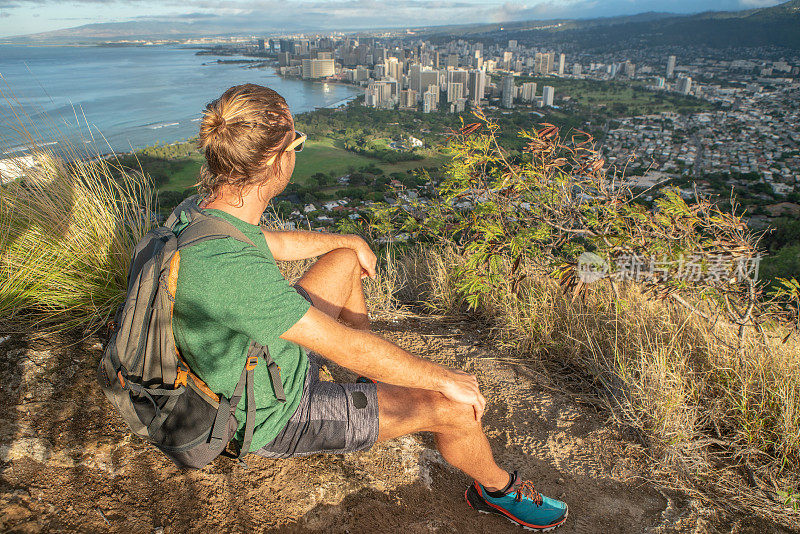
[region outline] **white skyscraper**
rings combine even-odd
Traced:
[[[450,103],[455,101],[464,97],[464,84],[457,82],[449,82],[447,86],[447,102]]]
[[[428,113],[437,110],[439,93],[438,86],[432,86],[423,94],[423,112]]]
[[[554,88],[551,86],[544,86],[542,93],[542,106],[552,106],[554,99]]]
[[[480,103],[484,96],[486,80],[485,72],[482,70],[473,70],[469,72],[468,93],[468,97],[471,102],[476,105]]]
[[[513,107],[513,100],[515,95],[516,89],[515,91],[514,76],[504,76],[502,82],[502,96],[501,98],[503,107],[508,108]]]
[[[509,51],[505,51],[503,54],[503,65],[506,69],[510,68],[511,61],[513,56],[513,53]]]
[[[575,63],[573,66],[572,70],[572,74],[575,76],[581,76],[582,74],[582,65],[579,63]]]
[[[399,61],[396,57],[389,57],[386,62],[386,75],[392,78],[397,81],[401,81],[403,74],[403,62]]]
[[[304,59],[302,62],[302,78],[317,78],[335,75],[334,60],[330,59]]]
[[[682,77],[678,79],[677,86],[677,91],[682,94],[687,95],[690,93],[692,85],[692,77]]]
[[[666,77],[670,79],[673,75],[676,64],[676,56],[672,55],[671,54],[668,58],[666,70]]]
[[[535,82],[526,82],[522,84],[522,92],[521,97],[523,101],[528,102],[533,102],[535,98],[537,85]]]
[[[561,53],[559,58],[558,73],[559,75],[563,75],[565,71],[565,54]]]

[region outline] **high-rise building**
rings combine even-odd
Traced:
[[[447,103],[453,102],[464,97],[464,84],[457,82],[448,82],[447,87]]]
[[[502,82],[502,95],[501,99],[503,107],[508,108],[513,108],[513,101],[515,94],[515,90],[514,77],[509,75],[503,77]]]
[[[427,68],[420,71],[420,83],[419,92],[424,93],[428,87],[432,86],[436,86],[438,92],[439,80],[439,72],[435,70],[427,69]]]
[[[400,92],[400,98],[399,103],[400,107],[405,108],[415,108],[417,104],[417,91],[413,90],[404,90]]]
[[[509,69],[511,65],[511,61],[513,56],[513,53],[509,51],[505,51],[503,55],[503,67],[507,69]]]
[[[385,61],[386,69],[386,75],[393,79],[397,81],[401,81],[403,74],[403,62],[398,60],[396,57],[390,57]]]
[[[572,74],[575,76],[581,76],[582,74],[582,65],[579,63],[575,63],[573,66],[572,70]]]
[[[542,106],[552,106],[554,99],[554,88],[551,86],[544,86],[542,93]]]
[[[473,70],[469,72],[468,93],[468,99],[475,105],[479,105],[484,96],[486,80],[485,72],[482,70]]]
[[[534,73],[541,74],[545,75],[550,73],[553,69],[555,53],[541,53],[537,52],[534,57]]]
[[[537,51],[534,57],[534,73],[539,74],[543,74],[542,67],[544,55],[545,54],[538,52]]]
[[[383,80],[370,82],[365,91],[365,105],[373,107],[385,107],[383,108],[393,107],[397,101],[398,93],[396,81],[388,78]]]
[[[288,39],[280,39],[279,43],[280,47],[280,52],[291,53],[293,52],[294,44],[292,40]]]
[[[672,55],[671,54],[668,58],[666,69],[666,76],[667,78],[671,78],[673,76],[676,64],[676,56]]]
[[[687,96],[690,92],[692,87],[692,77],[680,77],[677,82],[677,91]]]
[[[302,77],[311,79],[331,76],[335,74],[334,60],[330,59],[302,59]]]
[[[409,89],[417,91],[420,91],[421,74],[422,66],[418,63],[414,63],[409,68],[409,73],[408,77],[409,83]]]
[[[526,102],[533,102],[535,98],[537,85],[535,82],[526,82],[522,84],[521,99]]]
[[[367,81],[369,78],[369,69],[363,66],[358,65],[355,70],[355,82]]]
[[[625,75],[629,78],[631,79],[635,77],[635,64],[629,61],[625,61]]]
[[[462,83],[466,88],[468,81],[468,71],[464,70],[448,70],[446,74],[446,80],[449,84],[449,82]]]
[[[565,71],[565,60],[566,58],[564,53],[561,53],[559,57],[558,72],[559,75],[563,75]]]
[[[380,103],[380,96],[381,92],[377,84],[371,82],[367,87],[365,91],[365,98],[364,102],[365,106],[372,107],[377,107]]]
[[[655,86],[658,88],[663,89],[665,85],[665,78],[663,77],[656,77],[655,80]]]
[[[517,48],[517,40],[509,40],[508,43],[508,48],[513,50]]]
[[[465,111],[466,101],[468,101],[464,98],[460,98],[450,103],[450,113],[459,113]]]
[[[458,67],[458,55],[456,54],[450,54],[447,56],[445,68],[452,68],[454,69]]]
[[[434,111],[438,108],[439,92],[438,86],[430,86],[425,92],[423,96],[423,112],[428,113]]]
[[[259,51],[264,51],[265,49],[265,40],[263,39],[258,39],[257,42],[257,46]]]

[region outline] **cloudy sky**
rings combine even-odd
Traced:
[[[37,33],[95,23],[138,21],[145,22],[184,22],[235,28],[238,24],[246,21],[248,28],[255,23],[266,32],[316,29],[322,31],[397,27],[557,18],[589,18],[639,13],[651,11],[682,13],[692,13],[711,10],[737,10],[776,5],[783,0],[538,0],[495,2],[488,0],[231,0],[167,0],[158,2],[151,0],[0,0],[0,37]]]

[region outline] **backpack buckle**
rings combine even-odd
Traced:
[[[250,355],[252,356],[248,356],[246,364],[245,369],[249,371],[254,369],[257,365],[258,361],[258,356],[256,355]]]

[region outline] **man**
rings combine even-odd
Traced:
[[[283,99],[272,90],[254,85],[234,86],[206,108],[198,142],[205,151],[207,167],[200,184],[206,199],[201,205],[205,212],[230,222],[254,241],[256,249],[232,239],[211,240],[190,248],[182,255],[177,287],[173,325],[177,345],[194,372],[216,391],[229,396],[239,377],[246,348],[251,338],[268,347],[280,369],[287,402],[276,401],[265,370],[256,369],[256,424],[251,449],[265,457],[287,457],[325,452],[337,453],[368,449],[374,443],[421,431],[433,431],[437,447],[444,459],[474,479],[465,496],[470,506],[484,512],[497,513],[527,528],[549,530],[563,523],[567,515],[567,504],[540,495],[529,482],[497,466],[480,422],[486,403],[474,376],[424,360],[369,332],[369,320],[361,284],[362,277],[375,275],[376,256],[358,236],[296,231],[268,231],[257,226],[268,203],[286,187],[294,169],[295,152],[301,149],[306,137],[294,130],[294,122]],[[341,384],[319,381],[317,354],[372,380],[365,383]],[[280,275],[275,262],[320,257],[293,289]],[[307,356],[301,347],[314,351]],[[241,440],[241,425],[236,439]]]

